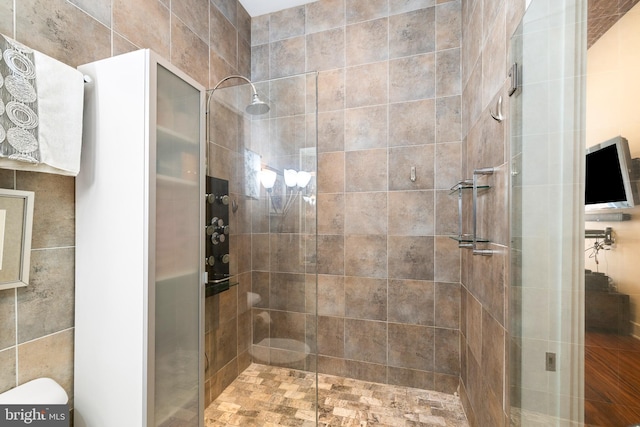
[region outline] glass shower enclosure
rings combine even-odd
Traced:
[[[316,359],[316,188],[317,166],[317,73],[308,73],[254,83],[259,97],[269,105],[269,112],[253,115],[245,109],[252,97],[251,85],[241,79],[231,80],[212,92],[208,113],[208,175],[229,182],[229,289],[206,297],[205,320],[205,402],[207,406],[244,371],[252,365],[284,367],[308,372],[315,387]],[[309,417],[317,418],[313,410]],[[317,408],[315,400],[310,407]]]
[[[511,99],[511,205],[510,368],[510,387],[511,425],[574,425],[583,421],[584,407],[584,260],[583,184],[584,180],[584,97],[586,41],[586,2],[578,0],[533,0],[511,42],[511,60],[522,79]]]

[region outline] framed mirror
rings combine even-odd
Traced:
[[[30,260],[34,202],[34,192],[0,189],[0,290],[26,286],[29,282]]]

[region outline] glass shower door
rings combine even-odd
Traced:
[[[569,422],[582,423],[584,408],[584,284],[583,237],[584,125],[584,79],[586,55],[586,2],[579,0],[533,0],[512,40],[512,61],[518,65],[522,78],[520,88],[511,98],[511,242],[510,333],[510,397],[512,425],[565,425]]]
[[[317,287],[316,264],[317,114],[317,73],[308,73],[254,83],[260,98],[269,104],[270,111],[256,115],[246,109],[252,95],[251,87],[242,79],[234,79],[212,92],[209,113],[209,175],[229,182],[230,210],[230,273],[233,279],[229,289],[206,298],[205,320],[206,354],[205,385],[209,392],[204,422],[224,420],[230,413],[217,409],[231,404],[242,407],[232,417],[242,425],[258,425],[267,421],[257,416],[264,411],[275,417],[272,421],[281,425],[312,425],[317,419],[316,335],[317,325],[316,295]],[[249,383],[253,391],[250,398],[237,399],[237,391],[241,389]],[[280,377],[288,378],[281,387],[277,386]],[[228,387],[236,381],[241,385]],[[296,384],[285,384],[294,379]]]
[[[155,268],[155,317],[155,345],[154,426],[198,426],[202,423],[201,394],[201,365],[200,361],[202,289],[199,276],[200,267],[203,257],[201,253],[201,208],[202,204],[201,177],[201,114],[202,92],[176,75],[158,64],[157,73],[157,90],[155,244],[156,249]]]

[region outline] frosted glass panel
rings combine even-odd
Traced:
[[[200,92],[159,65],[157,75],[158,102],[157,107],[157,149],[156,156],[157,176],[156,199],[156,263],[155,320],[155,426],[172,425],[197,426],[199,422],[199,378],[200,290],[198,272],[200,257],[200,209],[199,172]]]

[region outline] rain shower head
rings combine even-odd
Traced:
[[[259,115],[267,113],[270,109],[269,105],[260,99],[257,93],[253,93],[252,100],[250,104],[245,108],[246,112],[252,115]]]
[[[243,76],[239,75],[231,75],[224,78],[216,84],[214,88],[210,91],[209,100],[215,90],[219,88],[222,83],[230,79],[240,79],[246,81],[250,85],[252,92],[252,98],[251,103],[247,106],[245,110],[248,114],[255,115],[259,115],[267,113],[270,109],[269,105],[260,99],[257,93],[257,91],[254,85],[250,80]],[[207,103],[207,113],[208,111],[208,101]]]
[[[214,93],[225,81],[232,79],[238,79],[243,80],[250,85],[252,92],[252,99],[250,104],[245,109],[248,114],[255,115],[259,115],[267,113],[270,109],[269,105],[260,99],[257,93],[257,91],[253,83],[247,78],[241,75],[229,75],[221,80],[211,89],[206,91],[207,95],[206,100],[205,112],[206,116],[205,124],[205,139],[207,143],[205,144],[206,168],[206,174],[209,175],[209,151],[210,131],[210,122],[209,118],[210,110],[210,103]]]

